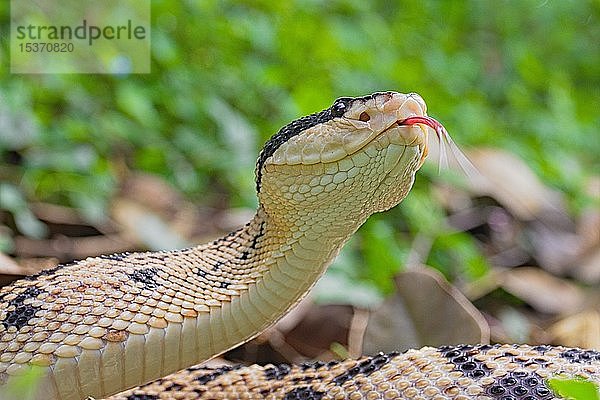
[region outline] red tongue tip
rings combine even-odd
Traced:
[[[448,135],[446,130],[440,122],[433,118],[428,116],[412,116],[398,122],[399,125],[406,125],[408,126],[416,124],[423,124],[428,126],[435,130],[436,134],[440,137]]]

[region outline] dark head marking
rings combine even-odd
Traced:
[[[355,98],[347,97],[343,97],[336,99],[332,106],[324,110],[295,120],[283,127],[267,141],[259,155],[256,168],[256,175],[257,191],[260,191],[261,180],[262,176],[262,168],[267,159],[283,144],[293,137],[298,135],[302,132],[319,124],[327,122],[335,118],[342,117],[356,99],[366,101],[381,93],[375,93],[370,95]]]
[[[354,99],[348,97],[344,97],[342,98],[338,98],[331,107],[330,110],[332,117],[341,117],[347,110]]]
[[[259,155],[256,168],[256,173],[257,191],[260,191],[260,187],[262,175],[262,168],[267,159],[274,154],[277,149],[291,138],[298,135],[303,131],[319,124],[327,122],[335,117],[330,108],[320,112],[309,115],[293,121],[283,127],[273,136],[267,141]]]

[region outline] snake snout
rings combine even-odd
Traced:
[[[425,102],[422,97],[419,94],[412,92],[408,94],[407,95],[413,102],[418,104],[420,112],[417,113],[417,115],[425,115],[427,110],[427,107]]]

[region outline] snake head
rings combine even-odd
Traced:
[[[366,96],[353,98],[347,97],[339,98],[327,109],[296,120],[285,126],[266,143],[258,159],[256,172],[259,197],[263,204],[271,202],[288,209],[305,210],[321,210],[330,214],[336,214],[332,208],[357,221],[366,219],[370,214],[393,207],[403,199],[411,188],[416,171],[421,167],[428,151],[428,126],[433,127],[432,119],[426,116],[426,104],[419,95],[393,92],[379,92]]]

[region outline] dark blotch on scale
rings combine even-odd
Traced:
[[[460,345],[458,346],[445,346],[440,348],[442,355],[448,359],[454,366],[454,370],[462,372],[466,376],[477,379],[490,375],[491,370],[482,362],[476,359],[474,356],[481,353],[483,353],[494,347],[489,345],[476,346],[468,345]]]
[[[24,304],[27,299],[33,299],[43,291],[37,287],[30,287],[13,299],[9,301],[7,308],[15,307],[13,311],[7,311],[6,318],[1,322],[6,330],[9,326],[14,326],[18,330],[25,326],[29,320],[35,316],[35,313],[41,309],[40,307],[35,307],[30,304]]]
[[[248,259],[250,254],[250,250],[249,249],[256,250],[259,239],[264,235],[265,222],[261,222],[260,227],[258,233],[253,236],[252,241],[249,247],[249,248],[244,251],[240,257],[241,260],[246,260]]]
[[[545,383],[544,380],[534,373],[522,371],[514,371],[500,378],[493,384],[485,388],[485,393],[494,399],[505,400],[515,399],[532,400],[545,400],[553,398],[554,394]]]
[[[332,382],[338,385],[343,385],[347,381],[355,377],[360,374],[367,376],[380,369],[389,362],[390,362],[392,358],[399,354],[394,352],[389,354],[380,353],[375,356],[367,358],[345,372],[333,378]]]
[[[131,255],[131,253],[129,252],[124,252],[120,253],[117,253],[105,255],[100,255],[99,258],[107,260],[116,261],[121,261],[125,258]]]
[[[159,271],[155,268],[148,268],[144,269],[137,270],[130,274],[128,274],[129,278],[137,282],[141,282],[146,289],[154,289],[159,286],[156,281],[156,275]]]
[[[312,369],[316,370],[328,364],[322,361],[313,361],[311,362],[306,362],[301,364],[300,367],[301,371],[306,371],[310,369]]]
[[[266,379],[271,380],[277,379],[277,380],[281,379],[290,373],[291,369],[291,367],[287,364],[278,364],[280,365],[273,366],[265,369],[264,371],[265,377]]]
[[[206,373],[206,374],[199,376],[194,379],[197,381],[201,384],[203,385],[211,381],[228,372],[241,368],[241,366],[225,366],[220,368],[219,368]]]
[[[158,395],[142,394],[132,394],[127,397],[127,400],[157,400],[159,399]]]
[[[165,388],[165,391],[178,391],[182,389],[183,387],[183,385],[174,383],[169,386]]]
[[[561,357],[567,360],[572,363],[576,363],[583,364],[590,363],[596,361],[600,361],[600,352],[595,350],[573,349],[569,349],[559,354]]]
[[[284,400],[320,400],[324,396],[324,392],[317,391],[307,386],[302,387],[298,387],[293,389],[285,394]]]

